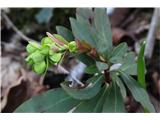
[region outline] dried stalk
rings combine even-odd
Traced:
[[[145,56],[146,58],[150,59],[152,56],[153,51],[154,47],[156,32],[158,24],[158,22],[160,20],[158,20],[160,12],[160,8],[155,8],[152,18],[149,31],[147,37],[146,41]]]

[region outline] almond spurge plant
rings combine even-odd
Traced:
[[[45,74],[48,68],[54,64],[58,64],[62,60],[64,56],[67,52],[72,54],[85,64],[87,65],[85,72],[93,76],[87,80],[84,85],[76,88],[70,87],[68,81],[61,83],[61,88],[57,88],[46,92],[32,98],[25,102],[16,109],[15,112],[89,112],[87,113],[95,112],[126,112],[124,104],[124,100],[130,93],[134,99],[140,104],[145,112],[155,112],[155,110],[149,99],[149,97],[146,91],[145,76],[145,70],[144,53],[145,43],[142,44],[138,57],[135,56],[134,52],[128,51],[127,44],[125,43],[121,43],[117,46],[113,46],[112,40],[112,36],[110,24],[108,18],[106,14],[106,10],[102,8],[90,9],[85,8],[81,9],[77,9],[76,15],[76,19],[70,17],[72,32],[66,28],[61,26],[56,26],[57,34],[53,34],[47,33],[47,37],[44,37],[41,42],[41,45],[35,42],[30,41],[26,48],[28,53],[28,57],[26,59],[27,63],[30,64],[34,71],[39,74]],[[137,80],[133,79],[133,75],[137,75]]]

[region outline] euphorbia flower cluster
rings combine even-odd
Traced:
[[[65,53],[66,52],[68,51],[72,53],[76,53],[77,51],[77,46],[75,41],[69,42],[68,42],[61,36],[57,34],[52,35],[49,33],[46,34],[50,37],[44,37],[41,42],[41,44],[39,44],[36,42],[30,41],[26,48],[26,49],[28,53],[28,58],[27,56],[26,60],[32,67],[32,68],[36,73],[41,74],[45,73],[45,72],[48,68],[50,66],[54,64],[58,64]]]

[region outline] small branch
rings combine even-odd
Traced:
[[[145,57],[149,59],[152,57],[153,49],[154,49],[155,37],[156,32],[158,24],[158,20],[160,12],[160,9],[159,8],[155,8],[152,18],[149,31],[147,36],[146,43],[145,53]]]
[[[12,28],[23,40],[27,41],[27,42],[31,40],[34,41],[36,41],[32,39],[23,34],[13,23],[5,13],[6,12],[2,12],[2,16],[5,20],[8,26]]]

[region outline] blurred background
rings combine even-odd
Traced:
[[[27,55],[25,48],[29,40],[35,40],[39,42],[41,41],[42,37],[46,36],[47,31],[51,33],[56,33],[56,26],[59,25],[66,27],[71,30],[69,19],[69,17],[75,17],[76,8],[22,8],[7,8],[5,9],[1,9],[1,75],[1,112],[13,112],[18,106],[31,97],[44,92],[50,89],[60,87],[60,83],[66,78],[68,73],[64,70],[70,71],[74,70],[79,63],[73,56],[67,55],[62,64],[62,68],[58,69],[54,66],[48,70],[46,76],[40,76],[34,73],[26,63],[25,59]],[[109,16],[112,27],[113,39],[114,46],[118,44],[125,41],[128,45],[131,50],[138,54],[140,47],[140,43],[144,40],[150,40],[150,44],[148,46],[148,50],[146,53],[146,65],[147,71],[146,75],[147,89],[151,100],[155,107],[157,112],[160,112],[160,21],[158,12],[159,8],[153,9],[155,8],[107,8],[106,14],[110,15]],[[128,98],[125,102],[127,111],[130,112],[140,112],[138,105],[132,98]],[[85,73],[82,76],[82,80],[86,79],[91,76]]]

